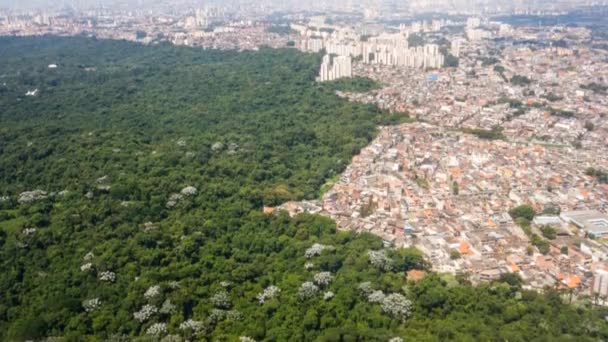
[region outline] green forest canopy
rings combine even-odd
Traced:
[[[244,53],[209,51],[166,45],[146,46],[123,42],[76,38],[0,38],[0,209],[0,340],[20,340],[57,336],[69,341],[142,340],[193,338],[199,340],[233,341],[242,336],[271,341],[338,341],[387,340],[398,336],[411,341],[485,340],[602,340],[608,338],[605,311],[564,305],[558,293],[550,290],[544,295],[524,290],[516,278],[472,288],[463,276],[451,283],[432,273],[419,282],[407,281],[405,271],[429,268],[418,251],[411,249],[385,249],[379,237],[337,231],[333,221],[319,216],[263,215],[260,207],[294,199],[315,198],[323,182],[341,172],[355,153],[375,136],[375,126],[391,116],[371,106],[349,102],[334,95],[337,85],[314,83],[321,56],[289,50],[265,50]],[[356,79],[351,88],[366,83]],[[37,88],[37,96],[24,96]],[[39,189],[45,192],[21,194]]]

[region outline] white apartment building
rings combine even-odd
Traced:
[[[319,74],[318,81],[322,82],[335,80],[341,78],[352,78],[352,58],[349,56],[337,56],[333,58],[329,55],[324,55]]]

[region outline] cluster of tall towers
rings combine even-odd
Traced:
[[[337,56],[325,55],[322,62],[319,75],[318,80],[322,82],[335,80],[341,78],[348,78],[352,77],[352,58],[349,56]]]
[[[404,36],[392,36],[390,37],[379,37],[373,38],[366,42],[351,42],[337,41],[329,39],[315,38],[303,39],[301,48],[305,51],[319,52],[325,49],[326,53],[342,56],[349,56],[355,58],[361,58],[362,62],[368,64],[373,64],[403,66],[414,68],[439,68],[443,66],[444,62],[444,56],[440,53],[438,45],[430,44],[410,48],[407,41]]]

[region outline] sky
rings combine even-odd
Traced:
[[[0,0],[0,8],[26,9],[41,8],[63,8],[67,7],[86,8],[97,5],[126,7],[124,5],[136,5],[135,8],[145,8],[145,6],[176,3],[192,5],[196,7],[202,7],[206,4],[213,3],[213,4],[232,3],[236,2],[241,3],[247,2],[254,3],[258,3],[274,1],[281,4],[290,3],[294,3],[301,4],[312,0]],[[608,0],[315,0],[314,2],[320,2],[329,1],[333,3],[344,2],[364,4],[384,2],[389,3],[408,3],[412,4],[417,3],[429,5],[434,3],[447,5],[448,4],[452,7],[467,7],[474,5],[485,7],[504,6],[508,6],[512,4],[528,6],[534,3],[534,7],[549,8],[556,4],[567,2],[571,4],[582,4],[594,2],[608,2]]]

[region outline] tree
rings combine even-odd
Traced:
[[[147,37],[147,33],[144,31],[139,30],[137,31],[136,32],[136,39],[140,40],[145,38]]]
[[[377,251],[370,250],[368,253],[370,263],[375,267],[381,270],[385,271],[389,271],[393,269],[393,260],[387,256],[386,251],[382,250]]]
[[[298,296],[302,301],[310,299],[314,297],[318,294],[319,290],[319,289],[314,283],[310,282],[304,282],[300,287],[298,291]]]
[[[394,318],[402,322],[406,320],[411,315],[411,310],[412,302],[406,298],[402,295],[397,293],[392,293],[385,297],[381,305],[383,311],[389,314]]]
[[[509,212],[510,216],[514,219],[520,218],[524,218],[529,221],[533,220],[536,213],[534,209],[531,206],[527,205],[522,205],[517,207],[510,210]]]
[[[550,245],[548,242],[537,235],[533,233],[532,238],[532,244],[536,247],[537,247],[540,253],[545,255],[549,253],[550,249]]]
[[[410,48],[424,45],[425,43],[424,38],[419,34],[410,34],[408,37],[408,45]]]
[[[453,68],[458,68],[459,66],[459,58],[449,53],[444,56],[446,56],[444,62],[445,66]]]
[[[514,273],[505,273],[501,274],[498,280],[500,282],[506,283],[513,287],[520,287],[523,285],[523,281],[521,277],[518,274]]]
[[[510,82],[515,85],[519,86],[523,86],[531,84],[531,80],[528,77],[519,75],[515,75],[511,78]]]
[[[557,233],[555,229],[550,226],[546,225],[544,225],[540,227],[541,232],[544,237],[550,240],[554,240],[556,237]]]

